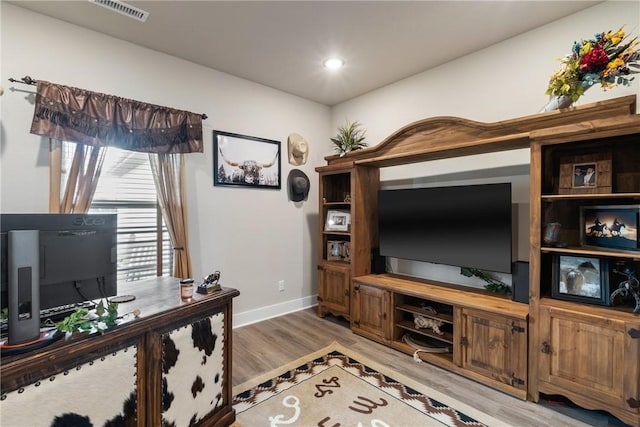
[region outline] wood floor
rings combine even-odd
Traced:
[[[520,400],[473,381],[426,363],[416,364],[411,356],[394,350],[351,332],[345,320],[329,316],[322,318],[317,316],[315,309],[308,309],[233,329],[233,356],[232,365],[233,387],[328,345],[335,341],[377,362],[391,367],[396,371],[490,415],[516,427],[543,426],[625,426],[621,422],[603,412],[583,410],[560,402],[543,401],[539,404]]]

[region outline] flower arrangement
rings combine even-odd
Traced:
[[[588,89],[598,82],[605,90],[618,85],[628,86],[634,78],[625,77],[640,72],[638,45],[637,37],[631,38],[622,30],[624,26],[614,32],[610,31],[597,34],[592,39],[575,42],[571,53],[560,60],[562,67],[552,74],[546,94],[558,97],[565,96],[569,99],[569,104],[576,101]]]

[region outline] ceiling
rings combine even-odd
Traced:
[[[130,1],[126,3],[151,13],[145,24],[84,0],[70,1],[5,1],[12,4],[245,79],[331,106],[476,51],[594,5],[601,1],[519,1],[236,1]],[[338,55],[346,61],[344,68],[334,73],[321,67],[322,61],[332,55]]]

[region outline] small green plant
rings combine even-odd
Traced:
[[[357,121],[352,122],[347,122],[345,125],[338,127],[338,131],[336,136],[330,139],[335,146],[335,150],[339,153],[341,157],[347,153],[354,150],[361,149],[367,146],[368,144],[364,142],[365,138],[366,130],[362,129],[361,124]]]
[[[460,273],[466,277],[470,277],[474,276],[479,278],[486,282],[485,289],[489,291],[494,293],[511,294],[512,292],[510,287],[502,282],[494,278],[490,275],[482,271],[472,268],[462,267]]]
[[[78,308],[72,313],[60,322],[56,324],[56,329],[62,332],[71,333],[78,331],[100,332],[102,334],[107,329],[117,324],[118,314],[117,309],[119,304],[115,303],[107,302],[106,308],[102,300],[95,307],[95,314],[91,313],[87,308]]]

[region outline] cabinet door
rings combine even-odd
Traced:
[[[351,327],[352,331],[375,340],[382,343],[388,342],[390,326],[389,328],[391,306],[390,301],[390,292],[376,287],[359,284],[354,284]]]
[[[638,414],[640,371],[640,322],[630,322],[613,318],[586,314],[577,310],[564,310],[559,308],[542,306],[540,319],[541,337],[540,377],[541,391],[552,392],[561,392],[583,406],[594,409],[612,410],[618,408]]]
[[[463,309],[462,315],[463,321],[463,331],[461,341],[461,359],[462,367],[468,370],[507,385],[512,389],[526,391],[527,369],[527,321],[506,317],[491,313],[469,309]]]
[[[225,327],[225,313],[224,311],[166,332],[161,335],[161,369],[162,403],[161,414],[151,414],[150,421],[161,415],[161,421],[157,425],[168,425],[187,426],[201,421],[212,422],[216,415],[227,410],[230,383],[226,382],[231,378],[227,373],[228,365],[225,358],[230,354],[226,348]]]
[[[329,312],[335,315],[339,315],[349,319],[350,313],[350,270],[349,265],[344,265],[336,263],[324,263],[320,266],[319,274],[318,315],[323,316]]]

